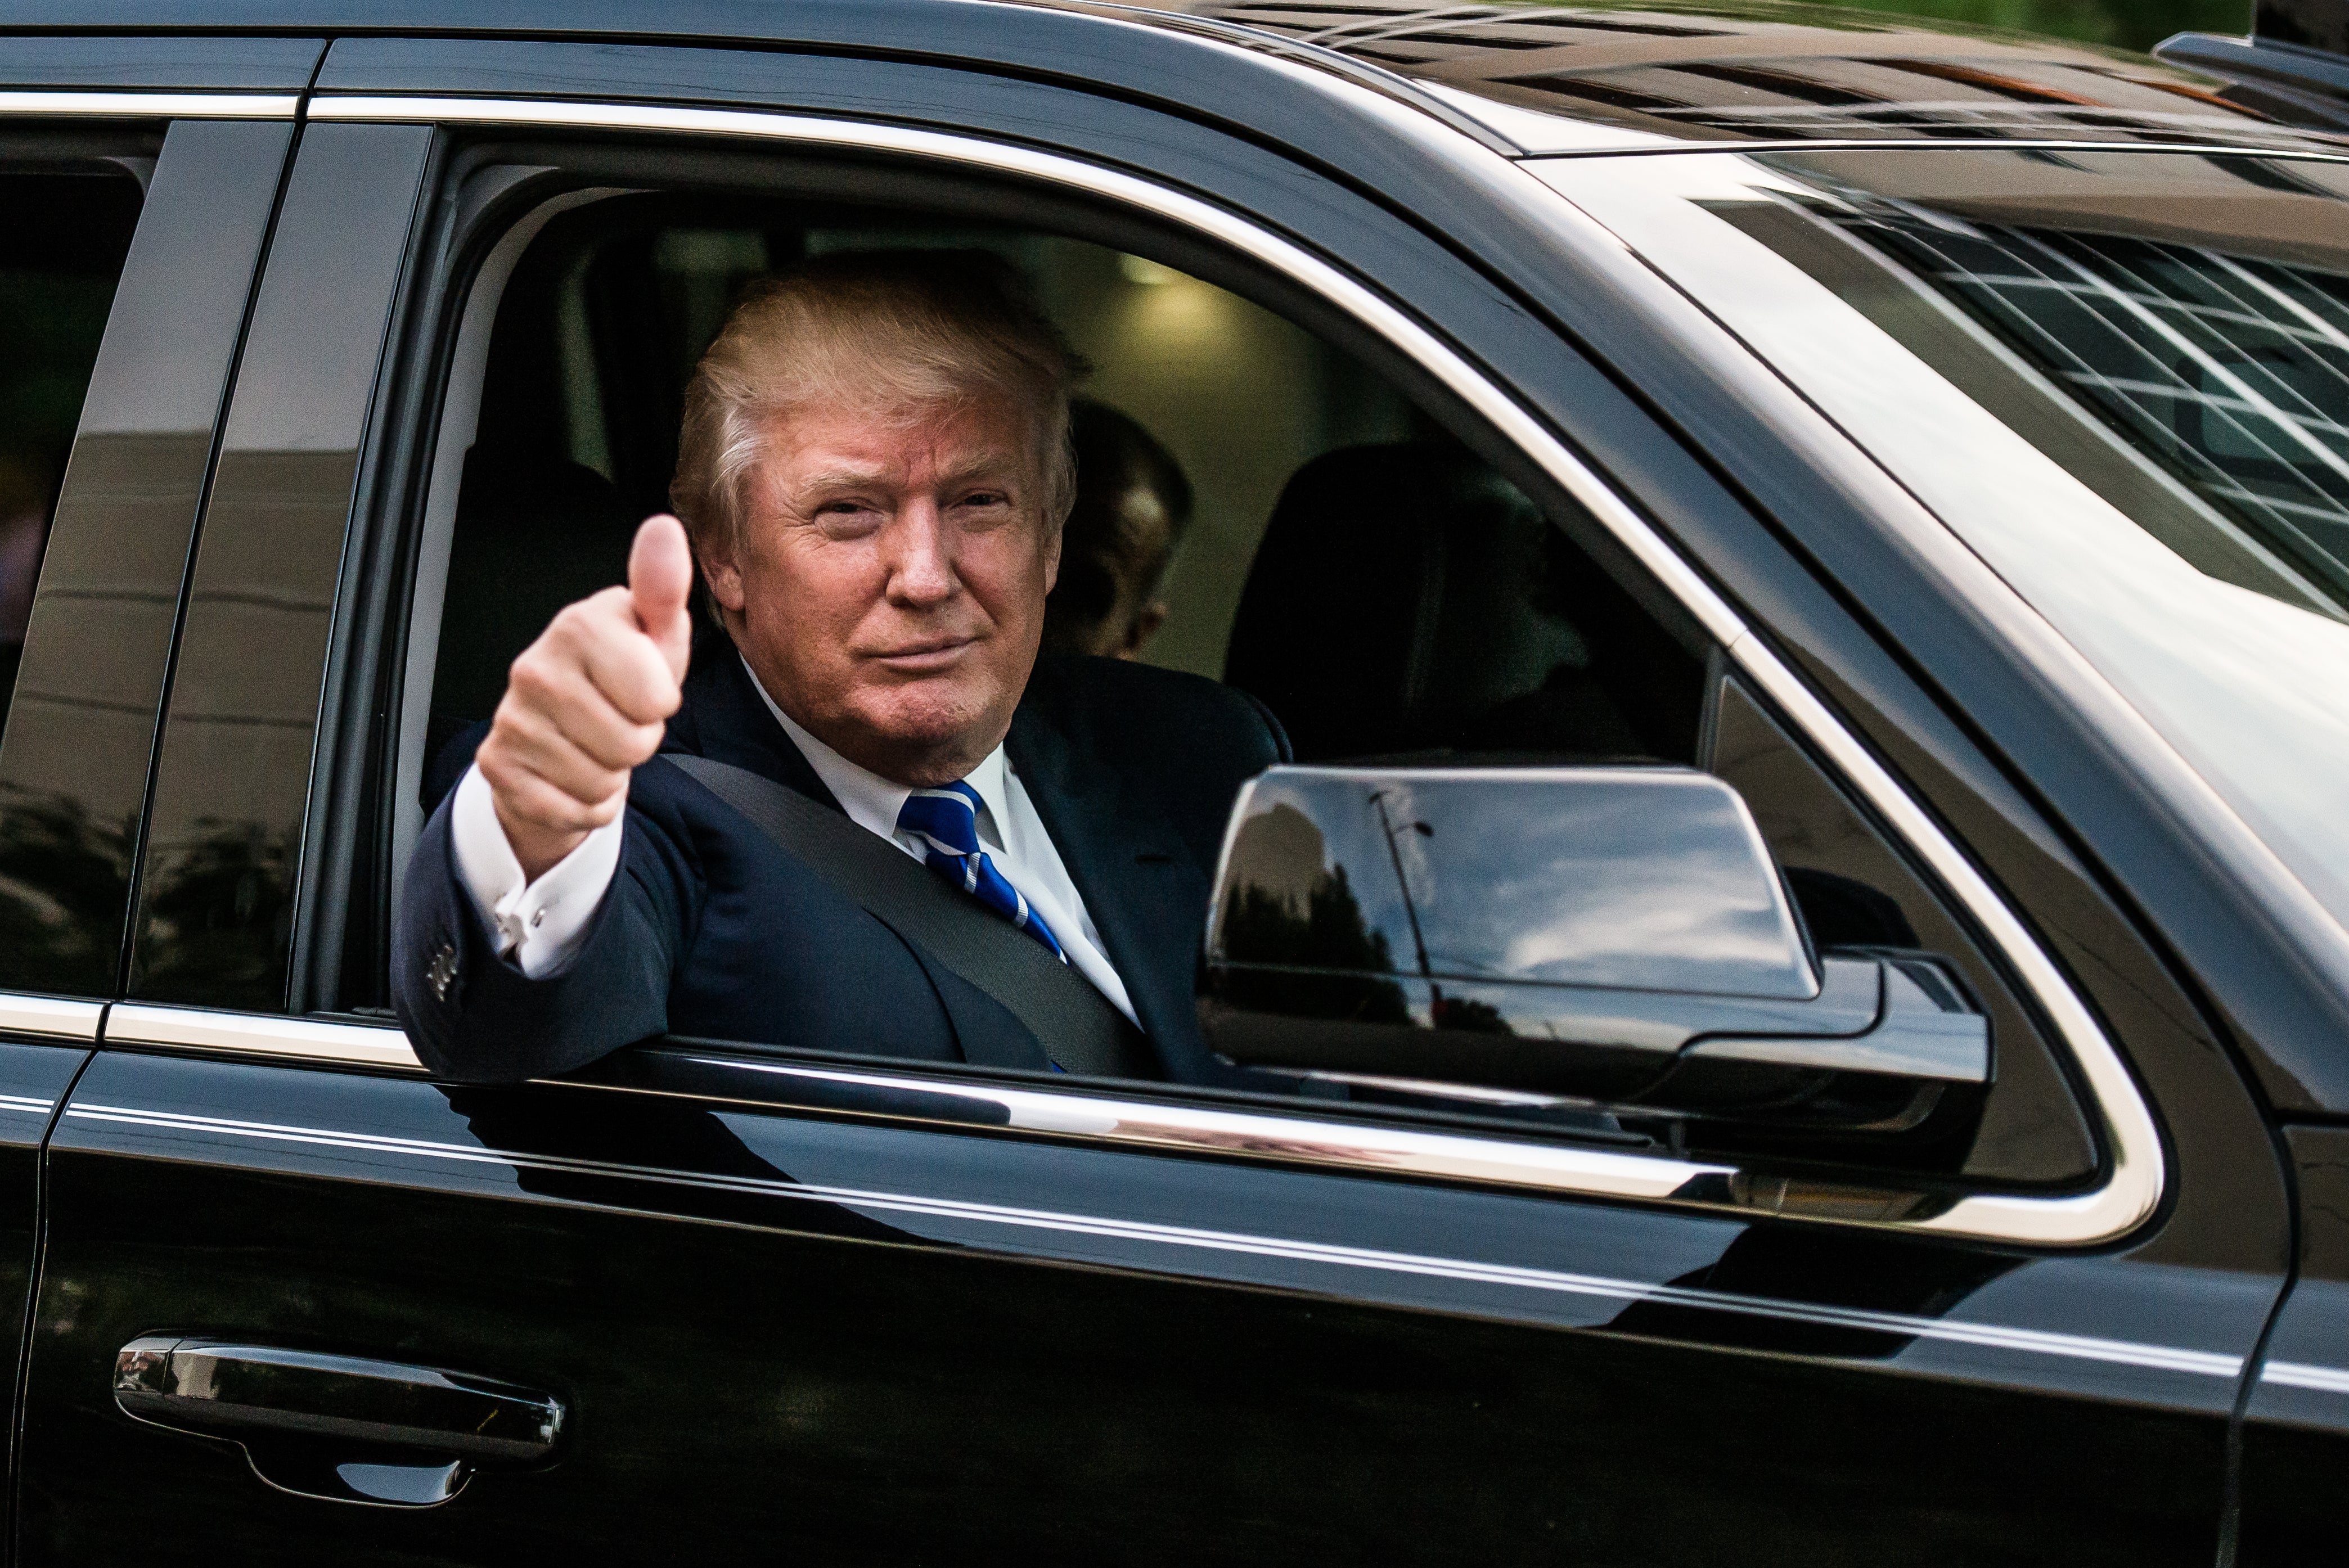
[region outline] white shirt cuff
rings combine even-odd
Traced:
[[[533,980],[561,975],[574,956],[616,872],[623,842],[626,815],[591,831],[586,839],[535,881],[528,881],[495,813],[492,789],[477,767],[470,767],[458,787],[451,810],[451,843],[460,878],[497,935],[499,950]]]

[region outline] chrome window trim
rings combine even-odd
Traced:
[[[1539,464],[1677,597],[1736,664],[1834,762],[1978,920],[2048,1014],[2091,1090],[2110,1161],[2105,1181],[2087,1192],[2049,1197],[1990,1193],[1964,1195],[1930,1220],[1889,1222],[1823,1219],[2043,1245],[2088,1245],[2126,1234],[2157,1209],[2166,1181],[2163,1153],[2153,1117],[2121,1057],[2055,965],[1977,869],[1878,760],[1745,624],[1733,609],[1631,508],[1541,424],[1415,320],[1332,265],[1220,206],[1133,175],[1034,149],[900,125],[771,112],[636,104],[351,95],[312,98],[310,118],[325,120],[483,124],[684,133],[889,152],[1035,179],[1141,208],[1217,240],[1319,294],[1418,363]],[[1630,258],[1620,242],[1525,169],[1427,115],[1300,67],[1289,67],[1375,120],[1434,149],[1471,181],[1547,216],[1576,249],[1610,252],[1649,280],[1643,294],[1670,289]],[[1330,1124],[1272,1117],[1309,1140]],[[1518,1184],[1566,1192],[1587,1189],[1527,1174]],[[1463,1138],[1487,1150],[1515,1147],[1509,1140]],[[1163,1124],[1178,1120],[1181,1108],[1152,1108]],[[1193,1147],[1226,1148],[1216,1137],[1199,1136]],[[1669,329],[1685,334],[1685,322],[1668,316]],[[1112,1130],[1092,1134],[1112,1143],[1123,1140]]]
[[[296,95],[163,92],[45,91],[0,91],[0,115],[18,115],[160,119],[295,119],[300,101]]]
[[[34,1036],[47,1038],[97,1041],[107,1008],[104,1003],[20,993],[0,993],[0,1033]]]
[[[281,1058],[293,1057],[422,1072],[422,1067],[403,1031],[395,1026],[378,1026],[316,1019],[118,1002],[106,1018],[101,1040],[108,1046],[146,1046],[187,1048]]]

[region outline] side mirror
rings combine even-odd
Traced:
[[[1945,959],[1899,949],[1813,951],[1773,858],[1742,798],[1713,776],[1676,767],[1601,767],[1496,769],[1273,768],[1244,789],[1227,830],[1212,903],[1199,1014],[1210,1046],[1232,1063],[1408,1096],[1497,1108],[1565,1106],[1858,1133],[1913,1129],[1951,1098],[1977,1099],[1992,1077],[1989,1024]]]

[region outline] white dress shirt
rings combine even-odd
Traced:
[[[498,934],[500,950],[533,979],[561,974],[572,958],[617,868],[626,817],[592,831],[573,851],[534,881],[528,881],[497,819],[490,788],[474,766],[458,786],[451,816],[452,845],[460,879]],[[976,815],[978,837],[989,858],[1058,938],[1071,965],[1127,1017],[1138,1022],[1126,987],[1105,954],[1099,932],[1023,786],[999,745],[965,777],[983,805]],[[752,683],[771,714],[853,820],[919,861],[926,854],[916,837],[897,832],[897,817],[912,791],[850,761],[804,730],[777,706],[752,672]]]

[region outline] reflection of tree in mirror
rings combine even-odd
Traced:
[[[134,954],[133,993],[143,996],[206,1005],[274,1007],[282,1004],[285,977],[284,962],[292,914],[286,847],[252,823],[225,824],[209,818],[196,823],[202,834],[185,846],[150,857],[148,884],[140,901],[140,935]]]
[[[83,995],[109,995],[115,985],[135,816],[110,824],[92,821],[84,800],[63,795],[34,795],[17,786],[0,786],[6,798],[0,805],[0,986]]]
[[[1310,975],[1226,976],[1226,997],[1236,1005],[1320,1017],[1402,1023],[1410,1017],[1402,988],[1392,981],[1370,978],[1394,971],[1386,934],[1369,928],[1343,866],[1324,867],[1322,834],[1305,814],[1284,802],[1244,823],[1231,848],[1226,900],[1218,921],[1218,944],[1226,962],[1329,972]]]

